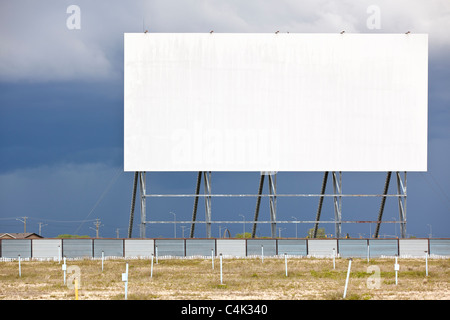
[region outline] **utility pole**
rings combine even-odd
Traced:
[[[245,238],[245,216],[241,214],[238,215],[241,216],[243,219],[243,236],[241,237]]]
[[[42,226],[46,226],[49,224],[44,224],[41,222],[37,223],[39,224],[39,235],[43,236],[42,235],[42,229],[41,231]]]
[[[118,239],[119,237],[119,228],[116,229],[116,235]]]
[[[24,216],[26,217],[22,217],[23,220],[22,220],[18,218],[15,220],[22,221],[20,222],[24,223],[24,233],[26,233],[26,221],[28,217]]]
[[[184,234],[186,226],[180,226],[180,227],[182,230],[182,238],[184,238]]]
[[[174,238],[176,238],[176,214],[173,212],[168,212],[171,213],[174,217]]]
[[[96,231],[96,238],[99,238],[99,228],[101,224],[101,223],[97,217],[96,222],[92,223],[95,225],[95,229],[91,227],[90,227],[91,229]]]

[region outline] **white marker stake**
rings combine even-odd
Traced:
[[[223,283],[222,268],[222,254],[220,254],[220,281],[222,285]]]
[[[214,270],[214,249],[211,249],[211,254],[212,266],[212,270]]]
[[[153,266],[154,256],[152,252],[151,261],[151,279],[153,276]]]
[[[63,273],[64,271],[64,285],[66,285],[66,272],[67,268],[66,261],[66,257],[64,257],[64,261],[62,267]]]
[[[156,246],[155,250],[156,264],[158,264],[158,246]]]
[[[58,246],[58,261],[60,265],[61,262],[61,246]]]
[[[127,300],[127,296],[128,282],[128,261],[126,264],[126,272],[124,273],[122,273],[122,281],[125,282],[125,300]]]
[[[371,246],[367,245],[367,263],[369,263],[370,255],[370,247]]]
[[[288,277],[288,273],[287,262],[287,254],[286,253],[284,254],[285,258],[285,273],[286,277]]]
[[[346,281],[345,285],[343,298],[347,297],[346,296],[347,290],[349,279],[351,267],[352,259],[349,259],[349,262],[347,274]]]
[[[426,265],[426,276],[428,276],[428,253],[429,252],[425,251],[425,255]]]
[[[398,282],[398,278],[399,264],[397,262],[398,257],[396,255],[395,259],[395,263],[394,267],[395,271],[395,283],[397,286]]]
[[[264,252],[263,245],[261,245],[261,254],[262,264],[264,261]]]
[[[335,269],[335,259],[336,255],[335,252],[335,248],[333,248],[333,269]]]
[[[18,255],[18,259],[19,271],[19,277],[21,277],[21,259],[20,255]]]

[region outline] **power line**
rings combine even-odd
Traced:
[[[85,220],[57,220],[51,219],[39,218],[35,218],[31,217],[28,219],[44,221],[48,222],[59,223],[78,223],[82,222],[82,223],[86,222],[90,222],[95,221],[95,219]]]
[[[119,167],[116,174],[115,175],[111,180],[110,182],[102,194],[93,207],[89,213],[86,217],[86,219],[90,216],[102,200],[112,186],[122,173],[122,168]],[[74,234],[76,234],[82,226],[83,226],[84,222],[82,222],[79,227],[75,230]]]
[[[20,218],[24,219],[22,220],[18,218],[16,218],[16,220],[21,221],[23,224],[24,222],[24,233],[26,233],[26,221],[28,217],[25,216]]]
[[[422,178],[426,181],[430,188],[435,192],[438,197],[446,206],[450,211],[450,208],[449,203],[446,202],[445,199],[442,198],[442,196],[447,197],[447,201],[448,199],[448,198],[444,192],[442,191],[444,190],[439,190],[442,192],[438,192],[431,183],[428,179],[426,175],[424,175],[421,171],[421,174]],[[440,187],[436,180],[434,180],[435,184],[440,188]],[[434,177],[432,176],[431,176],[432,178]]]

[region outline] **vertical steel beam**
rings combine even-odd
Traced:
[[[139,173],[140,179],[140,197],[141,203],[140,207],[141,211],[141,215],[140,234],[140,238],[145,238],[146,236],[146,184],[146,172],[141,172]]]
[[[191,223],[190,236],[190,238],[194,238],[195,224],[196,219],[197,211],[199,196],[201,181],[202,175],[202,171],[199,171],[197,177],[196,188],[195,193],[194,206],[193,210],[192,219],[193,223]]]
[[[211,233],[211,171],[207,172],[203,172],[204,176],[204,191],[206,196],[205,197],[205,211],[206,231],[206,236],[207,238],[211,238],[212,234]]]
[[[385,205],[386,199],[386,194],[387,196],[390,181],[392,172],[390,170],[387,174],[384,187],[383,194],[381,202],[378,216],[377,220],[377,224],[376,229],[374,234],[374,238],[378,238],[379,234],[379,230],[381,225],[382,217]]]
[[[318,209],[317,210],[316,217],[315,221],[316,221],[314,228],[313,234],[313,238],[316,238],[317,236],[319,222],[321,214],[322,207],[324,198],[323,194],[324,195],[325,193],[328,176],[328,171],[324,172],[324,173],[321,190],[321,195],[319,201]]]
[[[404,172],[404,177],[403,181],[400,172],[396,172],[397,182],[398,200],[399,212],[400,228],[401,238],[405,238],[406,236],[406,211],[407,183],[407,174],[408,173]]]
[[[261,196],[263,188],[264,182],[264,178],[265,176],[262,171],[261,173],[259,185],[257,201],[255,211],[253,228],[252,229],[252,238],[255,238],[257,223],[256,223],[258,219],[260,206],[261,200]]]
[[[130,216],[128,232],[128,238],[130,238],[132,237],[132,233],[134,217],[135,203],[137,187],[139,172],[136,171],[134,174],[133,186],[132,195],[131,208],[130,212]]]
[[[335,230],[336,238],[340,238],[341,236],[341,222],[342,216],[341,218],[342,212],[342,197],[340,196],[342,193],[342,175],[340,171],[338,177],[335,171],[332,173],[333,181],[333,187],[335,196],[334,197],[334,201],[335,223]]]
[[[275,221],[277,220],[276,215],[277,217],[276,210],[276,173],[269,173],[268,178],[269,190],[270,210],[270,218],[272,222],[271,225],[271,237],[274,238],[276,237],[276,223]]]

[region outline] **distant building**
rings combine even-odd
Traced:
[[[0,233],[0,239],[38,239],[43,238],[43,237],[35,233]]]

